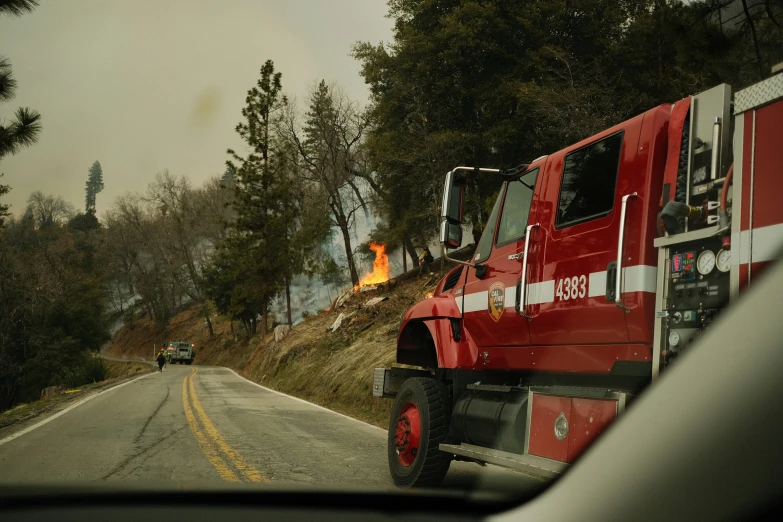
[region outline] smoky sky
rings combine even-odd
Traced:
[[[17,18],[0,17],[0,55],[9,57],[18,86],[15,99],[0,104],[0,118],[8,119],[17,107],[29,107],[42,113],[43,132],[38,143],[1,162],[2,182],[13,188],[3,199],[17,215],[22,212],[29,194],[36,190],[63,196],[78,209],[84,209],[84,190],[88,169],[96,159],[102,163],[105,188],[97,197],[98,215],[108,209],[116,197],[128,191],[143,191],[156,173],[167,169],[174,174],[187,176],[196,187],[209,177],[225,171],[226,148],[244,148],[233,129],[240,119],[246,92],[253,85],[265,60],[272,59],[283,76],[283,89],[301,104],[308,89],[320,78],[341,85],[348,96],[366,105],[369,92],[359,74],[360,64],[348,54],[355,41],[390,42],[392,26],[385,0],[104,0],[43,0],[33,13]]]

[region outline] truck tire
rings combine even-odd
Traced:
[[[186,361],[187,366],[188,365],[191,365],[193,361],[191,360],[190,360]]]
[[[401,487],[438,486],[445,476],[452,460],[451,455],[442,452],[437,448],[445,439],[448,432],[452,409],[451,398],[444,384],[432,378],[416,377],[404,382],[398,393],[392,410],[388,435],[387,450],[390,473],[395,484]]]

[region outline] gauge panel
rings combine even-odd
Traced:
[[[726,273],[730,271],[731,263],[731,254],[730,250],[723,248],[718,253],[716,257],[716,265],[717,269],[721,272]]]
[[[669,249],[668,261],[665,267],[667,271],[668,287],[666,294],[666,307],[670,314],[676,311],[718,309],[729,303],[729,274],[717,269],[718,261],[716,253],[722,249],[721,239],[715,236],[711,238],[674,245]],[[721,267],[726,268],[726,254],[722,254]]]
[[[714,269],[716,265],[716,257],[715,253],[711,250],[703,250],[699,255],[696,262],[697,270],[700,274],[705,275],[709,275]]]

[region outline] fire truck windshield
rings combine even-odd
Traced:
[[[498,229],[496,244],[500,246],[520,239],[524,236],[536,181],[540,169],[536,168],[526,173],[522,176],[508,183]]]
[[[497,198],[487,221],[483,226],[482,235],[477,245],[476,253],[473,260],[477,263],[485,261],[489,258],[494,237],[495,226],[497,222],[497,217],[499,210],[501,200],[503,196],[504,190],[501,190]],[[475,223],[473,227],[477,226]]]

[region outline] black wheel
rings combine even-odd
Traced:
[[[388,459],[390,472],[395,484],[400,487],[429,486],[436,486],[441,483],[448,470],[452,457],[437,448],[445,439],[448,431],[451,414],[451,398],[444,384],[432,378],[417,377],[406,380],[399,391],[391,415],[387,446]]]
[[[187,365],[191,365],[192,364],[192,360],[188,360],[186,363]]]

